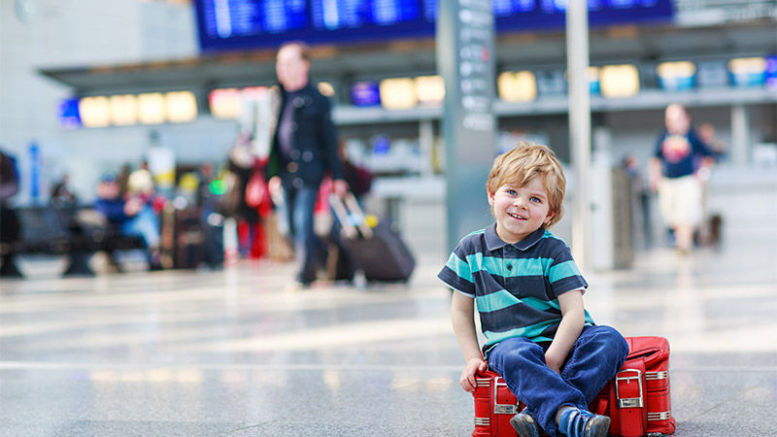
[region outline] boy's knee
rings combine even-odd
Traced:
[[[596,326],[594,331],[591,336],[589,342],[597,348],[603,351],[612,351],[616,355],[624,357],[628,354],[628,344],[623,336],[615,329],[609,326]]]
[[[606,345],[607,349],[611,350],[616,358],[624,360],[629,351],[629,347],[624,337],[618,331],[611,327],[602,325],[600,335],[600,341]]]

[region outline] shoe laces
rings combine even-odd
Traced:
[[[559,428],[563,433],[569,437],[583,437],[585,432],[585,427],[588,421],[596,416],[588,411],[575,408],[568,408],[562,415]]]

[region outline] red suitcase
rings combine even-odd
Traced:
[[[477,374],[476,379],[477,386],[473,394],[475,406],[475,428],[472,437],[516,437],[517,435],[509,421],[524,406],[517,401],[516,397],[509,389],[503,378],[491,370]]]
[[[662,337],[626,337],[630,352],[623,366],[614,379],[602,391],[591,405],[591,409],[599,414],[607,414],[611,419],[610,434],[614,436],[627,437],[635,437],[660,434],[673,434],[675,430],[675,421],[671,413],[671,406],[669,372],[669,360],[670,350],[668,340]]]
[[[588,408],[599,414],[605,414],[611,418],[610,435],[620,437],[632,437],[662,434],[673,434],[675,429],[675,421],[671,414],[670,388],[669,375],[669,343],[664,337],[626,337],[630,352],[622,368],[611,382],[606,385]],[[502,378],[494,372],[487,371],[476,376],[478,386],[473,394],[475,405],[475,427],[472,437],[516,437],[516,433],[509,422],[510,418],[523,408],[511,392]]]

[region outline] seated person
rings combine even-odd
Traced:
[[[21,237],[21,224],[11,203],[11,199],[18,193],[20,177],[16,160],[14,156],[0,149],[0,246],[15,244]],[[23,277],[21,271],[17,268],[14,258],[15,256],[12,250],[3,250],[0,256],[0,276],[5,277],[14,277],[18,278]]]
[[[153,270],[161,268],[159,251],[160,237],[160,229],[159,220],[150,205],[138,197],[130,197],[126,200],[119,196],[119,186],[114,176],[109,174],[102,177],[97,187],[97,199],[94,204],[94,208],[105,216],[110,223],[117,227],[121,235],[138,235],[142,237],[145,243],[149,268]]]

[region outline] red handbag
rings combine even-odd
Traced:
[[[630,351],[624,364],[614,379],[607,384],[589,406],[590,411],[609,416],[611,420],[609,435],[617,437],[634,437],[658,434],[672,435],[675,430],[675,421],[671,414],[669,370],[669,343],[665,337],[626,337]],[[516,437],[516,433],[509,422],[510,418],[524,407],[510,391],[503,379],[497,374],[491,371],[476,374],[477,387],[473,393],[475,404],[475,427],[472,437]]]
[[[272,207],[272,202],[270,193],[262,171],[258,169],[255,169],[245,188],[245,201],[248,206],[252,208],[255,208],[261,217],[266,218],[271,213]]]

